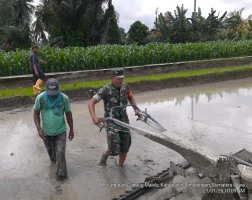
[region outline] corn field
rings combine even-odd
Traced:
[[[41,65],[42,70],[47,73],[52,72],[60,72],[73,71],[86,70],[103,69],[115,67],[137,66],[151,64],[155,64],[175,62],[200,60],[222,58],[226,58],[244,56],[252,56],[252,41],[244,41],[234,42],[230,41],[220,42],[193,43],[181,44],[149,44],[144,46],[130,45],[125,46],[115,45],[111,45],[95,46],[86,48],[76,47],[70,47],[63,49],[44,47],[40,49],[39,56],[43,60],[47,61],[47,65]],[[29,69],[29,58],[30,50],[22,50],[22,51],[3,53],[5,52],[0,52],[0,76],[9,76],[30,74]]]

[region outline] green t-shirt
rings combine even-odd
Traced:
[[[61,101],[57,107],[52,109],[51,109],[46,106],[44,98],[43,99],[44,92],[42,92],[42,93],[38,95],[35,101],[35,103],[33,107],[34,110],[41,110],[42,122],[42,129],[46,135],[53,136],[55,136],[64,133],[66,130],[66,125],[64,117],[64,113],[71,112],[70,104],[68,96],[62,93],[61,92],[62,96]]]

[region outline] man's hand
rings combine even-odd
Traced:
[[[99,127],[100,128],[102,128],[102,124],[100,123],[98,118],[96,117],[92,117],[93,121],[93,123]]]
[[[134,110],[135,112],[136,117],[138,115],[140,111],[137,109]]]
[[[70,129],[69,136],[70,137],[68,137],[70,141],[74,138],[74,132],[71,130]]]
[[[100,120],[96,117],[95,112],[95,104],[99,102],[94,98],[93,98],[89,101],[88,105],[89,111],[92,118],[94,124],[97,125],[100,129],[104,126],[98,121]]]
[[[139,115],[140,110],[136,109],[134,110],[135,112],[135,116],[138,116],[137,121],[141,119],[140,113]]]
[[[41,139],[45,140],[45,135],[43,130],[41,128],[38,132],[39,135]]]
[[[38,71],[35,71],[35,75],[38,76],[39,76]]]
[[[47,64],[47,62],[43,60],[39,61],[43,64]]]

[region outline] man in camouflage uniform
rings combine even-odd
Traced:
[[[104,117],[109,117],[109,113],[113,107],[122,106],[128,105],[128,103],[136,105],[133,95],[128,85],[124,84],[124,76],[122,68],[116,68],[111,70],[111,83],[99,89],[99,91],[93,97],[90,101],[88,105],[90,114],[93,120],[93,123],[101,128],[102,127],[98,119],[95,114],[95,104],[102,100],[104,101],[104,108],[105,112]],[[100,165],[105,167],[108,156],[115,156],[119,155],[119,166],[123,167],[126,157],[128,151],[131,145],[131,139],[130,130],[115,124],[109,124],[106,128],[107,135],[108,149],[102,156],[99,166]],[[112,113],[114,118],[126,123],[129,123],[128,114],[127,116],[126,107],[121,108],[117,108],[113,109]],[[137,116],[138,111],[136,106],[133,107]]]

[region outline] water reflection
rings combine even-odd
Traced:
[[[158,104],[163,108],[171,103],[176,107],[181,107],[189,102],[190,102],[190,119],[193,120],[195,119],[195,114],[196,110],[198,104],[205,104],[205,106],[209,107],[217,102],[222,103],[225,107],[225,101],[230,102],[233,98],[233,104],[242,102],[245,100],[247,100],[242,97],[252,96],[251,90],[252,86],[252,79],[244,79],[242,80],[230,81],[211,84],[201,85],[185,88],[177,88],[153,92],[149,92],[143,95],[143,97],[137,98],[137,102],[143,106],[148,107],[152,107],[153,104]],[[212,107],[213,111],[217,107]],[[206,113],[207,113],[209,109],[206,109]],[[200,111],[203,112],[203,110]]]
[[[240,150],[243,148],[251,148],[252,138],[252,111],[251,107],[252,89],[252,79],[247,79],[243,80],[231,81],[196,86],[184,88],[175,88],[161,91],[149,92],[146,94],[137,96],[136,99],[139,104],[140,109],[148,108],[148,112],[165,126],[168,131],[166,135],[176,140],[184,140],[184,143],[190,144],[192,146],[197,146],[206,152],[215,154],[222,153],[226,151],[230,153],[233,149]],[[132,119],[131,123],[140,126],[140,123],[136,124]],[[147,128],[146,126],[142,128]]]
[[[188,98],[193,99],[195,104],[199,103],[199,99],[203,97],[207,99],[207,102],[211,102],[212,100],[217,99],[223,98],[224,94],[228,94],[239,95],[241,91],[244,95],[248,94],[251,90],[252,86],[252,80],[250,77],[249,79],[223,82],[203,85],[199,85],[191,87],[185,88],[177,88],[165,90],[150,93],[149,91],[147,94],[144,103],[148,103],[149,106],[152,102],[152,104],[161,103],[168,101],[173,101],[175,102],[175,106],[181,106],[184,101]]]

